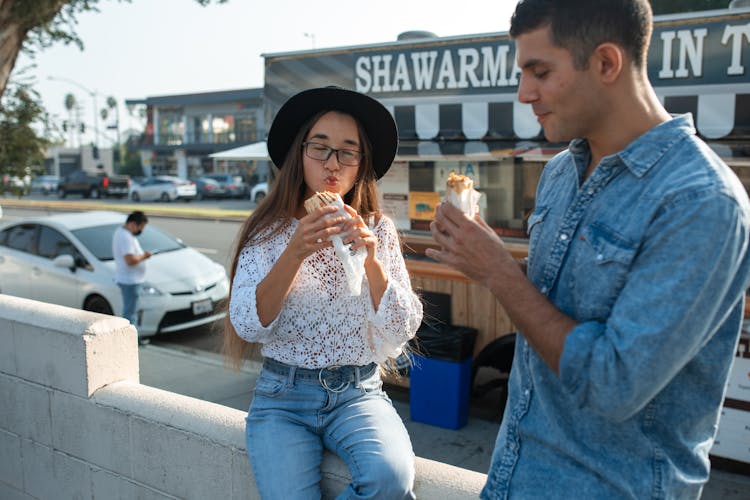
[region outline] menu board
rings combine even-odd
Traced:
[[[401,161],[395,161],[389,170],[378,182],[379,191],[381,195],[380,203],[382,212],[391,218],[394,222],[398,230],[406,230],[410,229],[409,211],[409,201],[408,166],[407,162]]]

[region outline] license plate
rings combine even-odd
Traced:
[[[213,306],[211,299],[204,299],[206,300],[197,301],[192,303],[192,311],[194,315],[198,315],[212,312]]]

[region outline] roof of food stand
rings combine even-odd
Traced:
[[[235,148],[215,153],[209,155],[209,157],[220,160],[269,160],[270,158],[268,151],[266,141],[260,141]]]

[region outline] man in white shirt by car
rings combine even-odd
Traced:
[[[122,292],[123,306],[122,316],[130,321],[133,326],[137,324],[136,312],[139,294],[146,273],[145,260],[151,257],[152,253],[148,251],[143,251],[136,236],[140,235],[148,221],[143,211],[134,211],[128,216],[124,225],[116,229],[112,242],[112,252],[115,265],[115,280]],[[148,340],[139,336],[139,344],[146,344]]]

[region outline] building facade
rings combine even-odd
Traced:
[[[243,89],[191,94],[161,96],[126,100],[128,106],[142,105],[146,107],[146,129],[140,138],[127,146],[140,151],[141,161],[145,175],[173,175],[184,178],[195,177],[205,173],[222,172],[209,155],[214,153],[261,140],[265,133],[265,123],[262,104],[262,89],[258,88]],[[222,165],[223,173],[242,173],[250,176],[256,168],[255,161],[241,162]]]
[[[310,87],[336,85],[361,91],[381,101],[392,113],[399,127],[400,145],[395,165],[381,183],[385,208],[403,231],[425,231],[444,190],[446,177],[453,171],[471,176],[481,196],[480,213],[500,235],[525,238],[525,219],[534,205],[536,185],[545,162],[567,145],[546,143],[531,106],[518,102],[516,95],[520,73],[515,61],[515,45],[506,32],[444,38],[431,37],[378,44],[283,53],[264,54],[266,68],[264,94],[265,119],[268,123],[288,96]],[[692,112],[698,132],[725,161],[736,170],[747,186],[750,180],[750,8],[657,17],[648,58],[648,75],[666,109],[673,113]]]
[[[86,145],[72,148],[57,146],[48,148],[45,154],[45,163],[44,168],[46,174],[60,177],[64,177],[77,170],[83,170],[93,174],[105,174],[110,176],[114,175],[114,153],[112,148],[101,148],[91,145]]]

